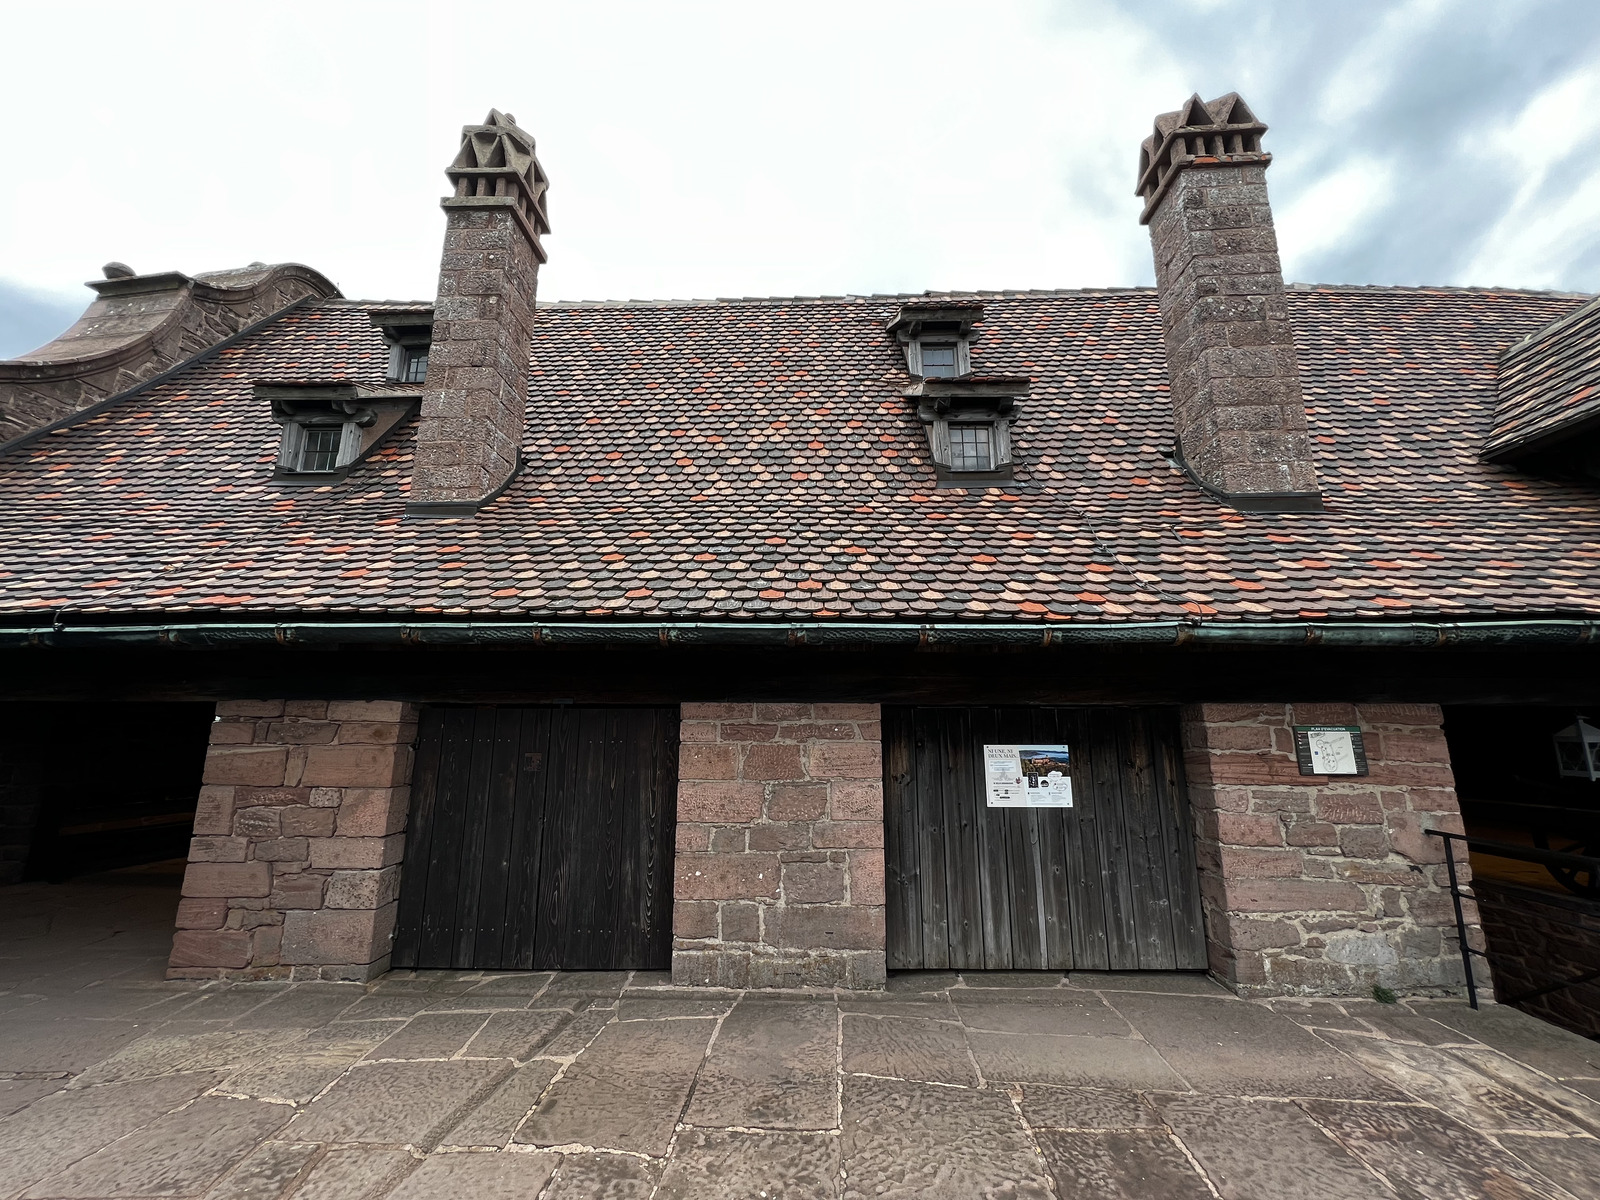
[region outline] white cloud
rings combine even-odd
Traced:
[[[1389,200],[1394,190],[1395,166],[1386,160],[1367,158],[1354,160],[1315,181],[1274,214],[1285,277],[1298,281],[1305,277],[1300,265],[1338,246]]]

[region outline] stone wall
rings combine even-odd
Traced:
[[[1432,705],[1378,704],[1203,704],[1184,709],[1185,758],[1195,822],[1211,970],[1242,994],[1358,994],[1377,984],[1404,991],[1456,988],[1463,983],[1442,841],[1425,833],[1432,828],[1460,833],[1462,826],[1439,709]],[[1290,728],[1296,724],[1353,724],[1362,727],[1370,775],[1350,777],[1301,776]],[[1467,914],[1480,949],[1482,935],[1469,901]]]
[[[168,977],[368,979],[386,970],[395,919],[416,725],[413,706],[391,701],[348,702],[255,700],[219,702],[210,742]]]
[[[1499,1002],[1600,970],[1600,902],[1561,892],[1545,891],[1480,877],[1474,881],[1494,975],[1494,992]],[[1523,1010],[1590,1038],[1600,1038],[1600,977],[1515,1004]],[[1481,961],[1474,961],[1475,972],[1481,968]]]
[[[881,737],[877,704],[684,704],[682,708],[672,975],[675,983],[740,987],[881,986],[885,979],[886,944]]]

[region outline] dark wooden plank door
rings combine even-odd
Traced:
[[[677,708],[495,707],[431,707],[422,716],[393,960],[397,968],[508,969],[662,969],[669,965],[679,716]]]
[[[891,969],[1082,969],[1086,970],[1203,969],[1206,964],[1195,853],[1181,771],[1176,714],[1164,709],[1005,707],[889,707],[884,709],[886,842],[888,858],[888,963]],[[988,809],[983,778],[983,745],[1031,743],[1071,746],[1074,808],[1066,809]]]

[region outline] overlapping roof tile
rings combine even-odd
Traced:
[[[995,489],[940,489],[906,390],[905,356],[883,330],[899,297],[541,306],[532,347],[525,472],[473,518],[405,520],[412,426],[332,487],[287,487],[270,480],[279,431],[254,384],[314,380],[382,384],[388,355],[365,305],[331,300],[301,308],[159,385],[0,457],[0,619],[19,623],[49,616],[499,615],[548,619],[801,619],[1121,622],[1194,616],[1217,620],[1600,613],[1600,492],[1483,462],[1478,455],[1495,417],[1497,359],[1507,346],[1581,306],[1579,296],[1442,289],[1318,288],[1289,294],[1326,512],[1243,515],[1208,497],[1168,459],[1172,429],[1156,299],[1150,290],[984,294],[973,368],[1034,379],[1013,428],[1018,478]]]

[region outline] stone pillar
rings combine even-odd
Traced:
[[[210,742],[168,974],[172,978],[272,978],[366,980],[386,971],[395,919],[416,725],[414,706],[394,701],[251,701],[219,702]]]
[[[1201,704],[1184,711],[1185,762],[1195,823],[1210,963],[1213,974],[1244,995],[1369,993],[1374,984],[1407,991],[1460,987],[1463,979],[1442,840],[1427,835],[1426,829],[1463,832],[1439,707],[1407,704]],[[1291,736],[1295,724],[1347,724],[1361,727],[1370,771],[1367,776],[1301,776]],[[1476,909],[1469,901],[1466,910],[1475,946],[1483,949]],[[1463,884],[1471,879],[1464,860],[1457,868]]]
[[[675,984],[739,987],[880,987],[885,981],[886,946],[882,766],[879,708],[874,704],[683,704],[682,709],[672,972]]]

